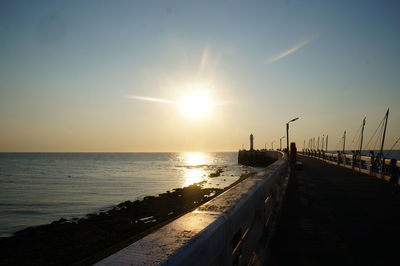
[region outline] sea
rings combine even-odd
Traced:
[[[76,217],[80,218],[90,213],[95,213],[106,210],[124,201],[140,199],[146,196],[153,196],[178,188],[201,182],[204,187],[224,188],[237,180],[241,175],[255,170],[254,168],[237,165],[237,152],[220,152],[212,153],[190,152],[188,153],[0,153],[0,237],[6,237],[11,235],[15,232],[30,226],[35,226],[50,223],[61,218],[70,219]],[[215,172],[220,168],[224,169],[219,177],[210,177],[210,174]]]

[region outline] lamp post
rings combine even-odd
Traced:
[[[282,151],[282,139],[286,137],[284,136],[283,135],[280,139],[280,151]]]
[[[290,155],[289,150],[289,123],[293,122],[299,119],[299,117],[298,117],[296,118],[295,118],[286,123],[286,131],[287,147],[287,151],[288,155]]]
[[[273,144],[275,141],[275,140],[271,142],[271,147],[273,151]]]

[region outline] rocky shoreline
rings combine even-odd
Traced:
[[[32,227],[16,232],[13,236],[0,239],[0,248],[1,252],[0,265],[89,265],[106,256],[132,243],[165,224],[185,213],[208,201],[252,174],[244,174],[237,181],[225,189],[215,188],[203,188],[201,183],[195,184],[182,188],[177,188],[155,196],[148,196],[140,200],[123,202],[109,210],[94,214],[88,214],[85,218],[62,219],[42,226]]]

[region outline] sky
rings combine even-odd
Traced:
[[[365,143],[369,141],[389,107],[390,111],[385,148],[389,149],[400,136],[400,22],[399,1],[8,1],[0,0],[0,152],[110,152],[233,151],[249,146],[249,134],[255,134],[255,148],[278,148],[280,138],[284,136],[286,123],[296,117],[301,117],[290,125],[290,141],[295,141],[299,150],[312,138],[329,134],[328,149],[339,150],[342,133],[346,129],[348,150],[355,147],[358,132],[362,119],[366,116]],[[205,104],[208,108],[197,115],[191,115],[190,111],[197,113]],[[206,100],[196,102],[204,93]]]

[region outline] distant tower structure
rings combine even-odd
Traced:
[[[254,137],[252,133],[250,136],[250,150],[253,151],[254,149],[253,143],[254,141]]]

